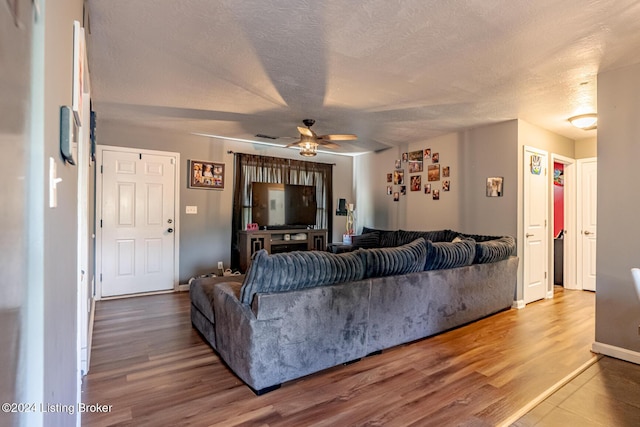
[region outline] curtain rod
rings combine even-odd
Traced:
[[[251,154],[247,153],[235,152],[231,150],[227,150],[227,154],[239,154],[256,156],[267,157],[272,157],[280,159],[287,160],[292,161],[290,160],[306,162],[310,163],[327,164],[331,165],[336,166],[336,163],[329,163],[315,162],[302,160],[286,158],[281,158],[273,156],[264,156],[257,154]]]

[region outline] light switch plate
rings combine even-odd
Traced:
[[[197,214],[197,206],[186,206],[186,214]]]

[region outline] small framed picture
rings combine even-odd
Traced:
[[[440,191],[436,189],[434,189],[432,193],[433,199],[434,200],[439,200],[440,196]]]
[[[448,166],[443,166],[442,169],[442,177],[449,177],[450,175],[450,167]]]
[[[442,190],[445,191],[450,191],[450,181],[448,180],[443,180],[442,186]]]
[[[431,158],[431,149],[429,148],[425,149],[424,148],[424,152],[423,156],[425,160],[427,160]]]
[[[428,165],[428,173],[427,171],[428,177],[428,181],[439,181],[440,179],[440,165]]]
[[[406,195],[406,185],[403,185],[400,187],[400,191],[401,195]]]
[[[432,163],[439,163],[439,153],[433,153],[432,156]]]
[[[393,198],[394,202],[398,202],[399,200],[399,194],[398,192],[394,192],[393,194]]]
[[[401,166],[401,161],[399,160],[395,160],[395,169],[399,169],[403,166]]]
[[[408,160],[408,154],[407,152],[403,152],[402,155],[402,162],[407,162]]]
[[[400,185],[404,184],[404,171],[403,169],[399,169],[393,172],[393,184],[396,185]]]
[[[393,186],[389,185],[387,187],[387,195],[391,195],[393,191],[392,192],[392,187]]]
[[[412,175],[410,179],[410,183],[411,185],[410,190],[413,191],[420,191],[421,187],[421,175]]]
[[[431,192],[431,184],[429,183],[424,185],[424,194],[430,194]]]
[[[486,185],[486,197],[503,197],[503,177],[488,177]]]
[[[386,181],[387,183],[391,183],[393,180],[393,174],[391,173],[387,173],[386,177]]]
[[[189,188],[214,189],[224,189],[224,174],[225,164],[209,161],[189,160]]]

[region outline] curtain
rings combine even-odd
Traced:
[[[231,246],[231,262],[233,268],[239,268],[238,231],[245,229],[247,224],[251,222],[251,182],[277,183],[303,185],[312,185],[316,187],[317,208],[315,229],[328,229],[328,243],[332,242],[332,235],[333,217],[331,213],[333,209],[332,182],[332,173],[333,165],[328,164],[239,153],[234,154],[234,189]]]

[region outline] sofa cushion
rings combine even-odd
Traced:
[[[360,255],[365,265],[365,277],[378,277],[422,271],[427,258],[427,247],[424,239],[420,238],[408,244],[397,247],[383,248],[361,249],[355,252]]]
[[[355,236],[353,236],[352,241],[352,249],[365,248],[375,248],[379,247],[380,235],[380,231],[372,231],[370,232]]]
[[[500,261],[508,258],[516,253],[516,244],[515,239],[511,236],[492,236],[470,235],[465,236],[472,238],[476,241],[476,251],[474,263],[488,263]]]
[[[318,251],[299,251],[269,255],[264,249],[254,254],[243,283],[240,298],[242,303],[250,305],[255,293],[281,292],[360,280],[364,277],[365,265],[361,257],[354,252],[336,254]]]
[[[470,265],[474,262],[476,247],[475,240],[465,237],[463,237],[452,242],[437,242],[427,241],[427,258],[424,266],[424,270],[435,270],[460,267]]]
[[[400,230],[398,231],[397,244],[400,245],[408,243],[417,239],[421,237],[425,239],[425,241],[429,240],[433,242],[451,242],[459,233],[453,231],[448,229],[443,230],[429,231],[410,231]]]

